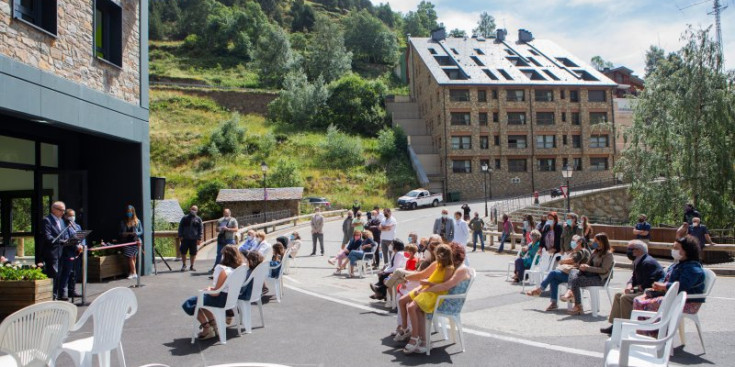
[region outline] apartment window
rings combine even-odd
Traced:
[[[111,0],[95,0],[94,34],[95,56],[119,67],[122,67],[122,10],[121,6]]]
[[[523,149],[527,148],[527,137],[524,135],[509,135],[508,138],[508,147],[511,148]]]
[[[571,115],[571,124],[574,125],[580,125],[581,123],[580,117],[580,113],[578,112],[572,112]]]
[[[567,142],[568,138],[567,140],[567,135],[563,135],[562,138],[563,136],[563,145],[567,146],[565,145],[569,144]]]
[[[581,135],[572,135],[572,148],[581,148]]]
[[[591,158],[590,159],[590,170],[595,171],[603,171],[608,170],[608,158],[604,157],[599,158],[593,157]]]
[[[500,146],[500,139],[499,135],[494,135],[494,145],[496,146]]]
[[[479,125],[483,126],[487,126],[488,124],[488,113],[486,112],[480,112],[478,115]]]
[[[609,146],[609,140],[608,135],[592,135],[590,138],[590,148],[604,148]]]
[[[492,92],[492,99],[497,100],[498,98],[498,91],[495,89],[493,89]]]
[[[468,112],[452,112],[451,115],[451,124],[454,125],[470,125],[471,121],[470,113]]]
[[[565,90],[562,89],[560,92],[560,99],[563,99],[561,100],[565,99]]]
[[[470,94],[469,90],[465,89],[453,89],[451,90],[450,91],[450,101],[457,102],[465,102],[470,100]]]
[[[536,147],[538,148],[545,149],[554,148],[556,147],[555,140],[555,135],[538,135],[540,136],[536,136]]]
[[[581,171],[582,169],[582,158],[573,158],[573,170],[576,171]]]
[[[568,163],[568,159],[567,158],[563,158],[562,161],[562,168],[567,167]]]
[[[478,98],[478,102],[487,102],[487,91],[485,90],[478,90],[477,93]]]
[[[562,122],[566,122],[567,121],[566,116],[566,112],[562,112],[561,114],[561,118]]]
[[[13,0],[13,18],[20,20],[43,32],[55,37],[57,34],[57,0]]]
[[[535,90],[535,101],[540,102],[549,102],[553,101],[553,90]]]
[[[554,113],[552,112],[537,112],[536,118],[537,124],[538,125],[553,125],[554,123]]]
[[[471,161],[469,160],[452,160],[452,172],[455,173],[471,173],[472,171]]]
[[[556,170],[555,163],[555,159],[553,158],[540,158],[542,159],[538,159],[539,171],[544,172],[551,172]]]
[[[497,112],[493,112],[493,121],[494,123],[498,123],[499,121],[499,113]]]
[[[499,159],[495,159],[495,168],[496,170],[500,170],[501,168],[501,160]]]
[[[451,137],[452,141],[452,149],[457,150],[467,150],[472,149],[471,138],[471,136],[453,136]]]
[[[590,112],[589,116],[590,120],[590,124],[595,124],[606,123],[607,121],[607,112]]]
[[[579,102],[579,91],[577,90],[570,90],[569,93],[570,102]]]
[[[480,136],[480,148],[483,149],[489,149],[489,137],[487,136]]]
[[[525,91],[523,90],[508,90],[506,91],[507,101],[511,101],[520,102],[525,101]]]
[[[606,100],[606,91],[602,90],[592,90],[588,91],[588,101],[591,102],[605,102]]]
[[[526,172],[527,170],[527,160],[525,159],[508,159],[508,171],[511,172]]]
[[[526,116],[524,112],[510,112],[507,114],[508,124],[511,125],[525,125],[526,123]]]

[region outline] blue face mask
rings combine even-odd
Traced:
[[[553,225],[553,220],[550,220],[550,219],[546,221],[546,225]]]
[[[295,238],[292,234],[289,238],[292,242]]]
[[[126,214],[127,218],[131,218],[133,217],[133,213],[131,212],[127,212]]]
[[[599,246],[600,245],[596,242],[592,242],[590,245],[590,248],[594,250],[598,248]]]
[[[573,241],[570,244],[572,250],[576,249],[578,246],[577,242]]]
[[[567,225],[571,227],[572,225],[572,221],[573,220],[569,219],[567,220],[566,221]]]

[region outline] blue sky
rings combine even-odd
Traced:
[[[519,27],[533,31],[534,37],[552,40],[577,56],[588,61],[592,56],[599,55],[618,66],[627,66],[642,76],[644,72],[644,52],[654,43],[669,52],[681,48],[680,36],[689,23],[695,27],[706,27],[714,24],[714,16],[708,15],[712,8],[713,1],[693,0],[491,0],[433,0],[439,19],[448,29],[461,28],[471,34],[471,30],[476,24],[481,12],[486,11],[495,17],[497,26],[507,28],[511,39],[516,39]],[[722,4],[730,6],[722,14],[722,31],[727,69],[735,69],[735,0],[721,0]],[[370,0],[375,4],[388,2],[395,11],[405,12],[415,9],[420,0]],[[682,10],[679,9],[698,3],[702,3]],[[714,25],[711,32],[714,38]]]

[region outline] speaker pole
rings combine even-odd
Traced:
[[[155,245],[155,210],[156,200],[163,200],[165,196],[165,183],[166,179],[162,177],[151,177],[151,198],[153,211],[152,216],[152,247],[154,253],[153,256],[154,274],[157,275],[157,268],[155,258],[156,253],[171,272],[172,269]]]

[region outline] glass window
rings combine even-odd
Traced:
[[[525,101],[525,91],[523,90],[508,90],[506,91],[507,97],[507,101],[515,101],[520,102]]]
[[[57,35],[57,0],[16,0],[12,2],[13,6],[13,17],[29,24],[38,29],[54,36]]]
[[[526,172],[527,170],[527,160],[525,159],[508,159],[508,171],[513,172]]]
[[[468,89],[454,89],[450,90],[450,101],[461,102],[469,101],[470,99],[470,93]]]
[[[4,136],[0,136],[0,162],[2,162],[35,165],[35,142],[30,140],[21,139]]]
[[[498,98],[498,91],[495,89],[493,89],[492,92],[492,99],[497,100]]]
[[[539,169],[539,171],[546,172],[547,172],[555,171],[555,159],[553,158],[540,158],[542,159],[538,159]]]
[[[526,117],[525,112],[511,112],[507,113],[508,124],[511,125],[525,125],[526,123]]]
[[[608,170],[608,159],[605,157],[599,158],[595,157],[591,157],[593,158],[590,158],[590,170],[595,171],[601,171]]]
[[[572,135],[572,147],[575,148],[581,148],[581,135]]]
[[[501,168],[501,160],[499,159],[495,159],[495,168],[496,170],[500,170]]]
[[[471,121],[470,113],[468,112],[452,112],[451,115],[451,124],[454,125],[470,125]]]
[[[57,168],[58,166],[58,146],[53,144],[41,143],[41,165],[46,167],[50,167]]]
[[[577,90],[570,90],[569,92],[570,102],[579,102],[579,91]]]
[[[554,123],[554,112],[537,112],[536,118],[538,126],[539,125],[553,125]]]
[[[571,115],[571,124],[574,125],[580,125],[581,122],[580,117],[580,113],[578,112],[572,112]]]
[[[541,135],[536,137],[536,147],[542,149],[555,148],[555,135]]]
[[[527,148],[527,137],[524,135],[509,135],[508,138],[508,146],[509,148],[513,148],[522,149]]]
[[[566,120],[566,112],[562,112],[561,115],[561,120],[562,122],[566,122],[567,118]]]
[[[95,48],[97,57],[105,60],[117,66],[122,67],[122,10],[121,5],[111,0],[95,0],[94,34]]]
[[[535,101],[540,102],[549,102],[553,101],[553,90],[535,90]]]
[[[590,148],[604,148],[609,146],[609,142],[608,135],[592,135],[590,138]]]
[[[489,149],[489,137],[487,136],[480,136],[480,148],[483,149]]]
[[[494,123],[498,123],[499,121],[499,113],[497,112],[493,112],[493,121]]]
[[[591,102],[605,102],[606,100],[606,91],[602,90],[592,90],[588,91],[588,101]]]
[[[479,125],[483,126],[487,126],[488,124],[488,116],[487,112],[480,112],[478,115]]]
[[[607,121],[607,112],[590,112],[589,116],[590,118],[590,124],[595,124],[606,123]]]
[[[469,160],[452,160],[452,172],[455,173],[470,173],[472,172],[471,167],[471,161]]]
[[[573,170],[577,171],[581,171],[582,169],[582,158],[573,158]]]
[[[478,102],[486,102],[487,100],[487,91],[485,90],[478,90],[477,92],[478,98]]]
[[[470,149],[472,148],[471,141],[471,136],[452,136],[452,149],[459,150],[465,150]]]
[[[500,136],[498,135],[494,135],[494,144],[495,146],[499,146],[500,144]]]

